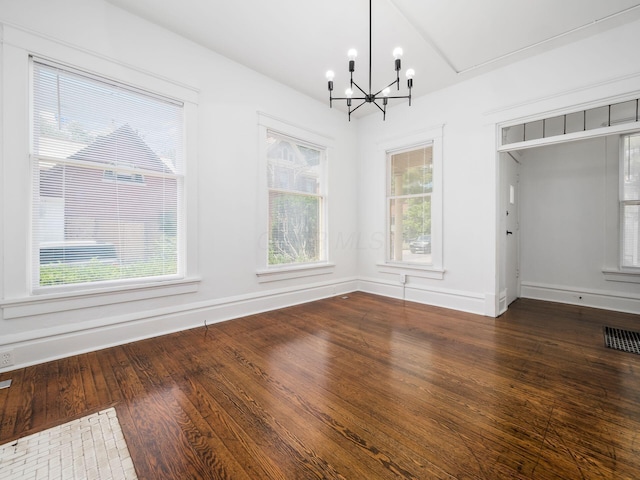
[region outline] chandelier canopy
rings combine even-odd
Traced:
[[[372,31],[372,0],[369,0],[369,82],[368,91],[366,91],[357,84],[353,79],[353,74],[355,70],[355,60],[357,56],[357,49],[350,49],[347,54],[349,61],[348,65],[350,76],[349,86],[345,91],[345,97],[334,97],[333,94],[335,73],[331,70],[327,71],[326,76],[328,83],[330,106],[332,108],[334,100],[345,100],[348,108],[349,122],[351,119],[351,114],[366,103],[374,104],[383,113],[383,120],[386,120],[386,109],[389,99],[408,99],[411,107],[411,93],[415,71],[411,68],[406,70],[408,94],[402,95],[390,96],[391,91],[391,87],[396,86],[398,92],[400,89],[400,80],[401,60],[403,53],[402,48],[398,47],[393,50],[394,66],[396,73],[396,79],[388,85],[375,93],[372,90]],[[358,105],[352,108],[352,100],[361,101]],[[354,86],[359,92],[358,96],[354,96]],[[382,100],[382,106],[378,103]]]

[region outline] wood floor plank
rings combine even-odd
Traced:
[[[517,300],[502,317],[495,319],[366,294],[354,293],[168,335],[4,373],[0,379],[13,378],[12,388],[0,391],[0,443],[114,405],[139,478],[306,479],[549,479],[640,479],[640,356],[604,348],[603,325],[638,330],[640,316],[524,299]]]
[[[285,479],[285,475],[277,464],[270,456],[265,454],[256,438],[246,431],[241,424],[241,418],[234,417],[232,409],[224,409],[224,396],[218,387],[211,383],[218,383],[218,379],[209,371],[216,368],[217,363],[213,364],[200,363],[197,354],[193,356],[184,356],[184,350],[180,348],[167,358],[177,363],[172,370],[175,376],[174,380],[181,388],[194,407],[205,419],[210,431],[225,443],[225,447],[230,454],[234,456],[234,461],[242,464],[249,478],[262,478]],[[206,349],[210,346],[205,344],[196,344],[196,349]],[[245,456],[253,459],[252,463],[240,462]],[[187,362],[191,367],[187,373],[182,368]],[[180,345],[178,337],[176,343]]]
[[[240,368],[234,375],[246,378],[246,384],[251,386],[252,396],[258,396],[266,392],[275,392],[282,401],[270,407],[272,422],[279,428],[289,429],[288,436],[293,436],[290,432],[297,429],[301,432],[297,442],[302,446],[312,437],[315,443],[324,447],[330,442],[335,444],[340,449],[357,447],[361,453],[359,465],[375,470],[375,465],[381,465],[398,478],[418,478],[394,459],[402,455],[398,450],[392,454],[386,451],[386,442],[366,436],[364,429],[345,418],[345,412],[339,408],[339,404],[331,402],[329,409],[327,403],[322,401],[322,395],[309,395],[310,389],[305,387],[304,392],[298,389],[299,380],[296,374],[288,378],[279,371],[260,363],[260,359],[253,356],[248,349],[226,344],[224,349]],[[322,452],[316,449],[314,457],[325,458]],[[370,472],[364,471],[357,474],[362,477],[371,476]],[[335,465],[339,458],[331,461],[325,460],[326,465]],[[307,428],[300,428],[299,423],[303,420]],[[266,369],[278,373],[277,378]]]

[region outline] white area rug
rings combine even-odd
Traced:
[[[110,408],[65,424],[22,438],[0,446],[0,480],[28,480],[53,479],[122,480],[138,479],[114,408]]]

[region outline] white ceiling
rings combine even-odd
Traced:
[[[397,45],[404,48],[403,69],[415,68],[414,95],[420,96],[507,63],[525,58],[626,22],[640,18],[640,0],[372,0],[372,90],[377,91],[395,79],[392,52]],[[108,0],[113,4],[151,21],[319,100],[328,102],[325,72],[330,68],[336,72],[336,95],[348,87],[347,50],[352,47],[359,50],[354,80],[364,88],[368,87],[369,23],[369,1],[363,0]],[[362,114],[372,113],[372,109],[362,108]]]

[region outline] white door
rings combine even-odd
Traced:
[[[520,293],[519,268],[519,185],[520,165],[511,154],[502,154],[503,179],[502,186],[503,190],[502,195],[503,203],[502,201],[504,220],[502,223],[504,230],[501,234],[505,236],[504,241],[504,266],[506,297],[506,305],[508,305],[518,298]]]

